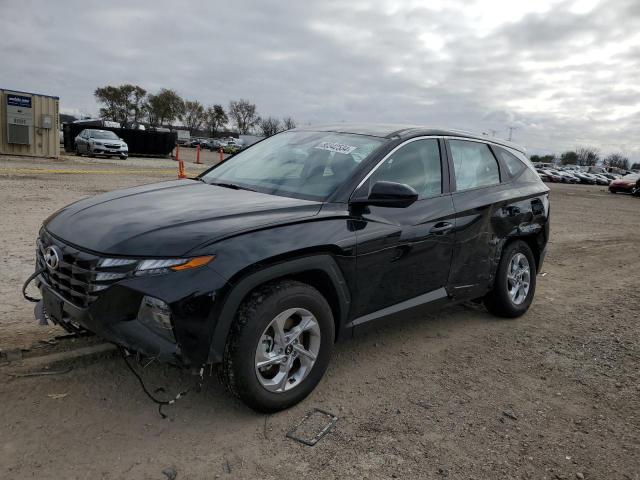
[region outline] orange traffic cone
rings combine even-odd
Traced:
[[[178,179],[182,179],[186,178],[186,176],[184,168],[184,163],[182,160],[178,160]]]

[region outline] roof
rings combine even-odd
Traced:
[[[14,94],[22,94],[35,96],[52,98],[55,99],[59,100],[59,96],[55,96],[37,93],[31,92],[27,92],[23,91],[4,88],[0,88],[0,91],[2,91]]]
[[[525,154],[525,148],[511,142],[494,137],[489,137],[485,135],[453,129],[438,128],[414,125],[394,124],[368,124],[346,123],[340,123],[334,124],[313,125],[306,127],[299,127],[295,130],[321,131],[345,133],[374,136],[384,138],[390,138],[394,137],[407,138],[424,135],[427,136],[445,136],[476,139],[487,141],[514,149]]]

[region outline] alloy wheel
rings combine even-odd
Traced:
[[[529,292],[531,277],[530,268],[528,260],[524,254],[517,252],[511,259],[507,275],[507,288],[510,299],[516,305],[522,304],[526,299]]]
[[[255,358],[255,372],[260,383],[266,390],[276,393],[286,392],[298,386],[308,376],[314,365],[320,350],[321,336],[320,328],[316,318],[310,311],[302,308],[292,308],[284,311],[276,316],[269,324],[261,336],[256,349]]]

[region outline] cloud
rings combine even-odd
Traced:
[[[133,82],[153,91],[166,87],[209,105],[242,97],[255,101],[262,115],[293,116],[300,124],[351,121],[415,123],[483,131],[496,130],[499,136],[508,136],[508,126],[515,126],[514,139],[534,151],[558,151],[586,144],[640,158],[640,140],[633,139],[640,122],[640,33],[640,3],[634,0],[542,0],[526,2],[476,1],[377,1],[269,2],[246,0],[216,4],[208,2],[177,3],[167,0],[129,2],[122,0],[98,3],[79,1],[51,2],[26,0],[19,16],[8,8],[0,8],[0,28],[4,40],[0,45],[4,87],[60,95],[62,110],[97,114],[93,92],[97,86]]]

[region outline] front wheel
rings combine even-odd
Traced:
[[[219,369],[220,379],[229,391],[254,410],[267,413],[285,409],[301,401],[313,390],[320,381],[328,365],[334,339],[334,324],[332,312],[326,300],[315,288],[297,281],[281,281],[260,287],[251,293],[240,307],[228,338],[222,364]]]
[[[524,241],[516,241],[509,244],[503,251],[497,271],[493,289],[485,296],[484,301],[486,307],[491,313],[502,317],[513,318],[521,316],[527,311],[531,304],[534,296],[536,284],[536,266],[533,254],[529,246]]]

